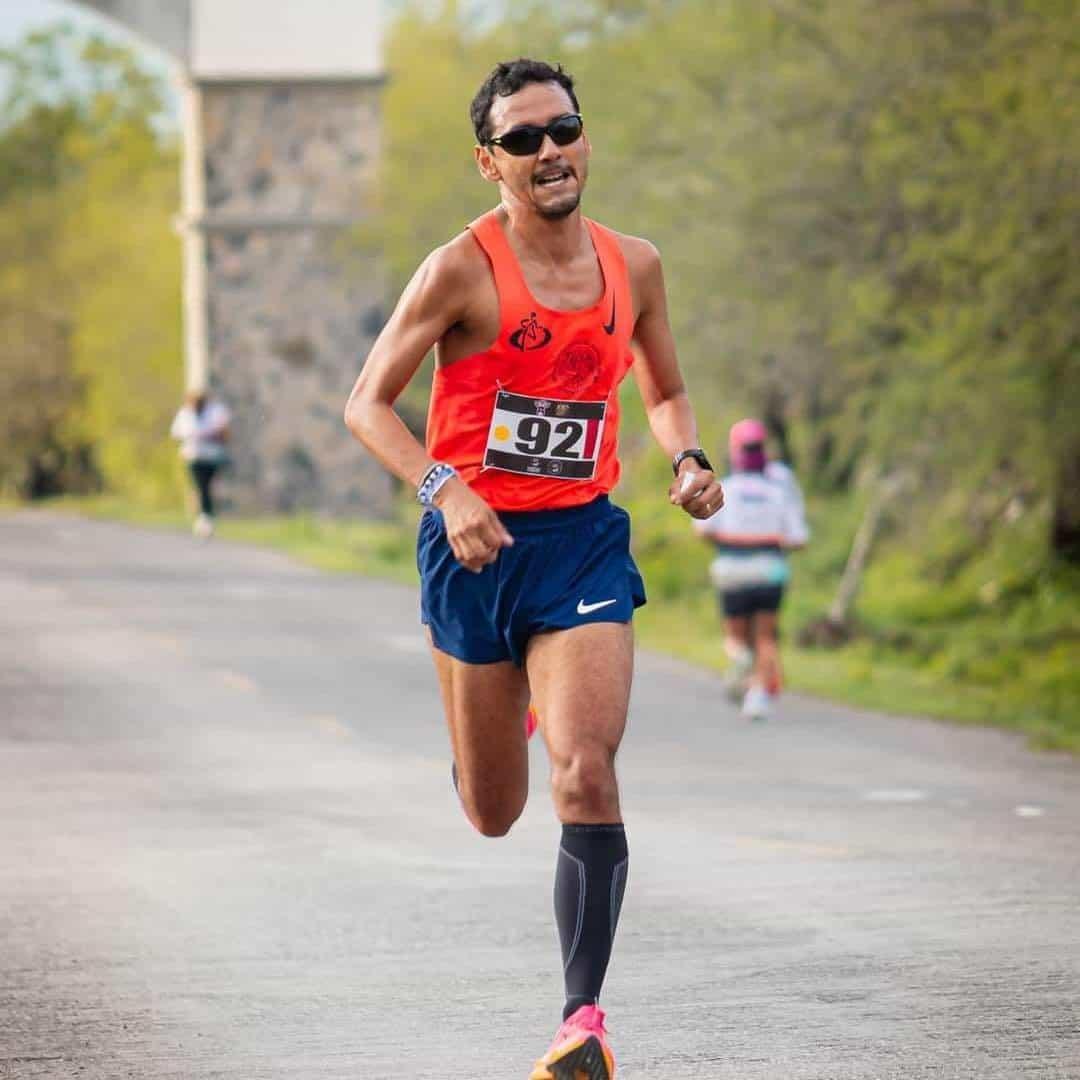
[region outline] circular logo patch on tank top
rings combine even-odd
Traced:
[[[554,375],[560,384],[560,388],[570,393],[577,393],[589,387],[596,379],[600,369],[600,357],[596,347],[586,342],[579,342],[568,346],[561,352],[554,364]]]

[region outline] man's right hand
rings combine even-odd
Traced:
[[[443,515],[448,540],[455,558],[467,569],[479,574],[484,566],[494,562],[502,548],[512,546],[514,541],[490,506],[458,477],[453,477],[445,483],[433,501]]]

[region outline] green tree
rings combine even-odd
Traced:
[[[560,60],[577,76],[594,155],[588,204],[613,226],[649,236],[664,254],[680,354],[711,440],[741,411],[764,412],[798,455],[813,487],[856,493],[862,478],[912,477],[897,526],[916,537],[939,533],[949,557],[927,544],[934,572],[949,574],[978,553],[1018,507],[1045,522],[1043,562],[1055,552],[1075,559],[1080,493],[1077,436],[1077,227],[1079,21],[1073,0],[905,0],[887,5],[861,0],[734,0],[722,6],[704,1],[513,5],[496,24],[470,30],[454,4],[408,10],[391,35],[386,177],[388,248],[399,284],[426,252],[494,198],[474,176],[463,110],[493,60],[524,53]]]
[[[168,422],[180,389],[179,246],[170,226],[178,202],[177,155],[159,86],[127,49],[61,26],[29,35],[18,48],[0,54],[8,79],[2,113],[9,120],[0,132],[0,235],[4,254],[0,267],[0,311],[13,333],[3,335],[5,379],[16,391],[5,408],[36,417],[33,423],[11,419],[21,438],[8,442],[0,462],[0,484],[23,495],[50,493],[57,488],[85,489],[95,475],[109,488],[149,500],[175,495],[179,475],[167,436]],[[58,473],[47,483],[40,479],[42,461],[57,462]],[[85,465],[81,479],[72,463]]]

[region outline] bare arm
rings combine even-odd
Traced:
[[[667,310],[667,301],[660,258],[654,247],[642,241],[635,241],[627,253],[632,279],[635,283],[639,307],[634,337],[639,347],[633,369],[653,435],[666,454],[672,458],[681,451],[700,446],[696,422],[679,368]],[[722,488],[713,473],[702,469],[695,459],[687,459],[680,467],[680,472],[669,491],[670,500],[698,519],[707,518],[723,504]]]
[[[345,408],[345,423],[354,436],[389,470],[405,482],[415,487],[433,462],[394,410],[392,405],[413,377],[425,357],[447,330],[465,314],[458,300],[462,293],[454,288],[456,269],[444,248],[430,254],[418,269],[403,293],[390,319],[377,338],[355,383]]]
[[[415,488],[434,462],[393,409],[393,404],[415,374],[425,356],[451,327],[467,319],[468,279],[460,251],[450,244],[433,252],[419,268],[400,299],[388,323],[378,337],[346,403],[345,422],[352,434],[389,470]],[[487,504],[461,481],[453,478],[440,491],[436,501],[444,514],[448,538],[455,556],[464,566],[477,572],[496,558],[499,550],[513,542],[500,521]]]

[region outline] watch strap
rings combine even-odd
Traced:
[[[702,468],[711,472],[714,471],[712,466],[703,449],[699,447],[684,450],[677,454],[672,461],[673,474],[678,475],[680,465],[686,459],[692,457],[700,464]]]

